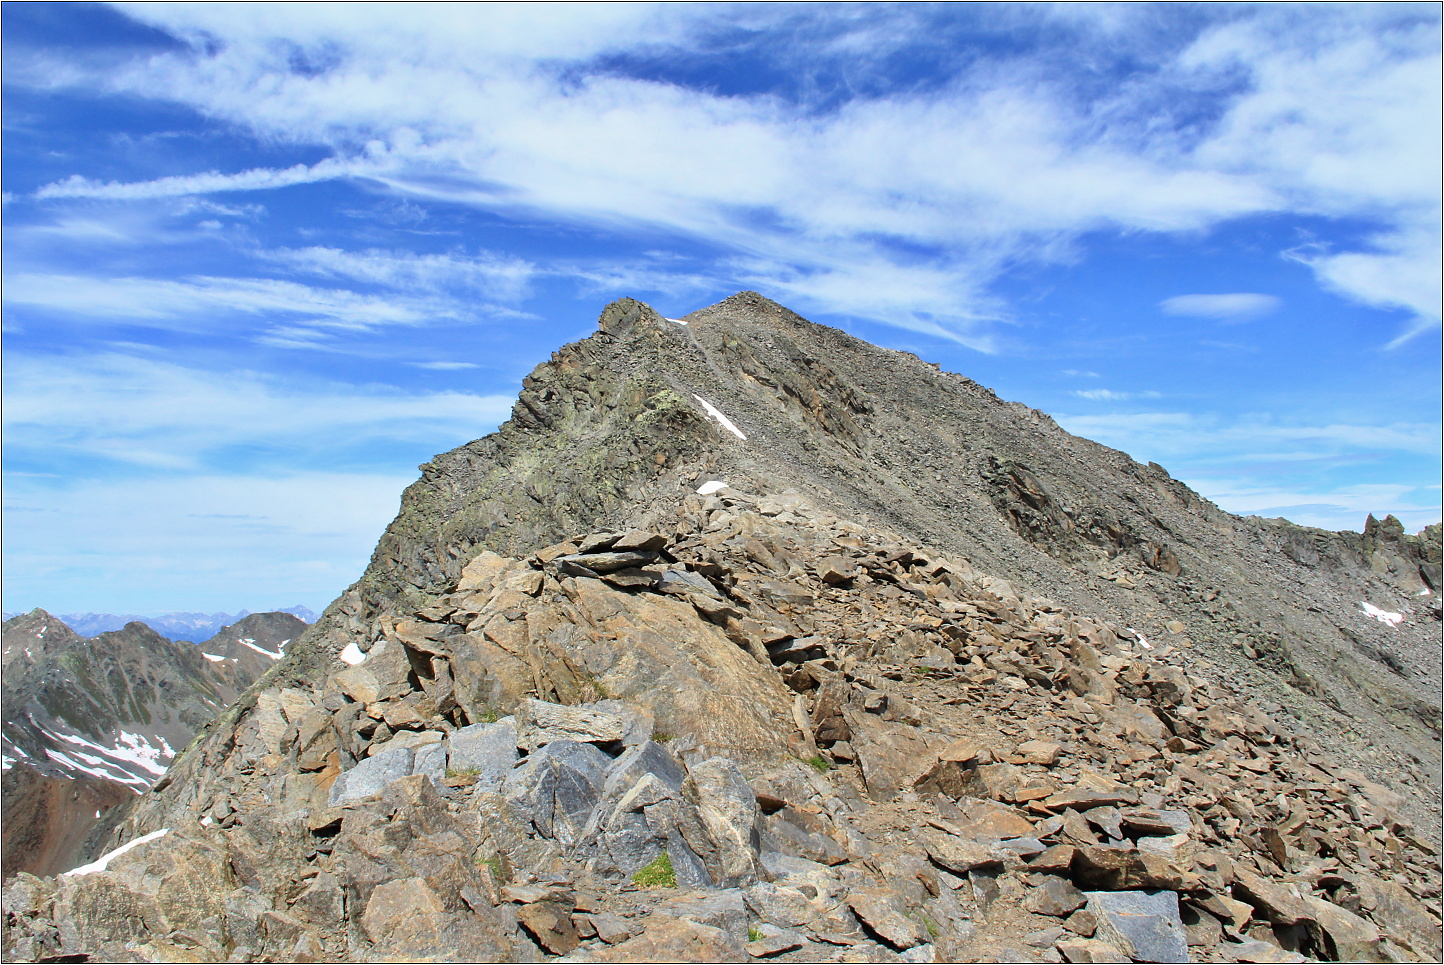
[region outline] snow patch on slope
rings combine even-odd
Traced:
[[[163,775],[170,760],[174,755],[174,751],[163,738],[158,738],[160,747],[153,746],[146,736],[122,731],[115,747],[107,748],[74,734],[54,734],[58,739],[94,751],[109,760],[99,760],[85,754],[73,753],[93,763],[116,766],[115,761],[133,765],[157,776]]]
[[[138,846],[166,835],[170,829],[165,828],[137,838],[107,853],[95,861],[63,873],[64,875],[81,876],[106,871],[111,861]]]
[[[253,639],[249,638],[239,638],[237,642],[257,652],[274,660],[280,660],[284,655],[283,651],[272,652],[264,649],[256,645]]]
[[[1403,614],[1384,610],[1364,601],[1360,601],[1361,606],[1366,614],[1393,627],[1397,627],[1405,618]]]
[[[704,408],[708,414],[741,440],[746,441],[747,437],[738,427],[713,404],[694,393],[694,397]]]
[[[366,659],[366,655],[362,652],[353,640],[343,650],[338,653],[338,658],[343,662],[352,666],[358,665]]]

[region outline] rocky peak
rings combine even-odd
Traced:
[[[4,622],[3,639],[3,662],[0,667],[8,681],[27,673],[29,669],[49,655],[62,652],[84,641],[63,622],[43,609],[37,608],[28,613],[14,617]]]
[[[300,663],[341,650],[383,610],[424,605],[457,579],[465,563],[483,549],[513,556],[599,526],[650,525],[696,479],[715,478],[757,491],[804,490],[841,513],[966,558],[998,575],[1152,635],[1177,634],[1168,624],[1184,625],[1189,642],[1307,715],[1341,709],[1364,744],[1410,732],[1411,759],[1429,760],[1437,747],[1437,648],[1428,634],[1439,595],[1420,595],[1437,576],[1438,539],[1334,533],[1224,513],[1162,469],[1064,432],[1044,413],[999,399],[983,386],[904,353],[872,346],[837,330],[810,322],[756,293],[746,291],[672,321],[632,298],[604,308],[596,334],[558,350],[527,377],[511,419],[493,434],[425,463],[361,579],[320,618],[296,654]],[[1401,615],[1405,629],[1365,617],[1361,604]]]

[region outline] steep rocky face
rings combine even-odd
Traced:
[[[191,738],[282,656],[283,647],[302,633],[307,625],[288,613],[250,615],[203,645],[168,640],[140,622],[87,641],[43,609],[7,621],[4,627],[5,666],[3,740],[6,787],[4,798],[7,876],[21,870],[55,873],[77,864],[95,827],[108,834],[107,810],[122,799],[150,788]]]
[[[17,960],[84,954],[108,959],[726,961],[1140,960],[1182,961],[1427,960],[1439,953],[1437,530],[1409,538],[1387,520],[1360,536],[1227,515],[1154,467],[1062,432],[1048,418],[910,356],[866,345],[747,292],[676,321],[628,299],[606,308],[597,335],[563,349],[530,376],[510,421],[495,434],[426,463],[362,578],[132,806],[110,842],[130,848],[82,874],[17,880],[6,892],[5,950]]]
[[[1183,638],[1309,723],[1327,722],[1360,750],[1379,746],[1439,778],[1438,527],[1407,537],[1398,525],[1372,524],[1367,534],[1335,533],[1225,513],[1152,464],[1143,467],[1123,454],[1061,431],[1050,418],[905,353],[881,349],[802,318],[754,293],[743,293],[673,322],[626,298],[607,307],[593,336],[563,348],[528,377],[511,419],[495,434],[434,458],[410,488],[361,580],[322,616],[301,654],[336,652],[388,607],[423,605],[450,583],[476,551],[521,552],[600,525],[647,525],[683,485],[702,473],[767,490],[798,487],[852,517],[888,527],[912,541],[958,554],[993,573],[1148,634]],[[708,413],[709,404],[745,436],[744,440]],[[1378,620],[1375,611],[1402,615],[1395,624]]]

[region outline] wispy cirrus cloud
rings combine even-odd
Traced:
[[[272,458],[309,460],[311,454],[399,439],[431,446],[452,446],[486,434],[508,416],[513,399],[509,396],[480,396],[457,391],[405,392],[387,387],[290,380],[248,371],[218,372],[120,353],[77,357],[11,357],[6,360],[5,448],[20,458],[47,460],[70,454],[147,467],[195,471],[228,459],[234,451],[270,453]]]
[[[1070,393],[1074,396],[1094,401],[1123,401],[1140,398],[1151,399],[1162,398],[1162,393],[1153,390],[1137,391],[1118,391],[1106,389],[1094,389],[1090,390],[1075,390]]]
[[[1427,423],[1359,424],[1336,423],[1327,425],[1285,424],[1270,418],[1227,418],[1206,413],[1178,412],[1141,412],[1098,415],[1058,415],[1057,422],[1069,431],[1135,454],[1146,453],[1138,458],[1191,457],[1204,454],[1229,460],[1290,458],[1288,451],[1293,448],[1296,459],[1352,451],[1394,451],[1425,455],[1436,454],[1441,450],[1437,425]]]
[[[1174,296],[1164,300],[1159,305],[1165,313],[1171,315],[1210,318],[1226,322],[1239,322],[1257,318],[1277,310],[1283,302],[1275,296],[1256,293],[1227,293],[1223,294],[1194,294]]]
[[[256,252],[260,258],[308,275],[348,280],[398,290],[433,293],[458,290],[479,291],[503,301],[514,302],[524,297],[532,280],[539,272],[538,266],[522,258],[487,253],[471,256],[460,254],[432,254],[376,249],[349,251],[334,247],[313,246],[299,249],[279,249]]]
[[[1183,31],[1144,29],[1147,18],[1071,17],[1010,8],[978,15],[977,30],[1025,26],[1061,49],[1085,48],[1108,60],[1123,39],[1137,64],[1127,83],[1104,88],[996,50],[979,51],[950,77],[927,86],[885,83],[887,57],[910,47],[932,50],[944,19],[927,11],[840,19],[791,8],[627,5],[588,13],[586,30],[520,9],[360,8],[344,23],[291,9],[273,21],[227,5],[126,6],[125,10],[191,44],[185,53],[160,54],[88,81],[110,89],[180,103],[264,138],[328,147],[335,156],[317,164],[120,184],[68,179],[41,189],[41,196],[144,197],[179,191],[255,190],[327,177],[370,178],[401,195],[588,224],[678,233],[730,251],[753,274],[821,311],[842,311],[988,348],[1004,313],[989,286],[1008,266],[1066,258],[1081,235],[1098,230],[1192,232],[1252,213],[1291,212],[1370,219],[1380,225],[1376,252],[1336,251],[1308,262],[1328,286],[1370,304],[1383,299],[1416,313],[1415,328],[1437,323],[1437,299],[1387,291],[1374,280],[1387,268],[1428,278],[1430,249],[1408,241],[1417,225],[1438,225],[1438,145],[1419,132],[1438,99],[1438,28],[1416,15],[1332,15],[1260,8],[1225,11]],[[715,55],[725,35],[741,55],[759,55],[778,25],[818,40],[788,65],[800,75],[797,96],[717,94],[706,86],[654,80],[606,66],[626,57],[660,67]],[[870,80],[847,97],[808,97],[803,79],[839,70]],[[862,42],[884,27],[891,40],[878,49]],[[757,28],[751,41],[738,41],[738,17]],[[497,37],[522,37],[503,50]]]
[[[381,166],[365,160],[329,158],[314,165],[299,164],[283,169],[256,168],[234,173],[209,172],[165,177],[136,182],[96,181],[78,174],[38,188],[33,196],[38,200],[66,199],[145,200],[221,193],[266,190],[345,177],[362,177],[383,172]]]

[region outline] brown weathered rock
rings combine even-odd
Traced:
[[[882,885],[874,885],[855,890],[847,898],[848,905],[863,922],[892,947],[903,951],[927,941],[927,932],[917,920],[908,916],[906,907],[895,891]]]
[[[1108,890],[1145,889],[1185,890],[1197,885],[1197,877],[1163,857],[1142,851],[1134,847],[1101,845],[1080,847],[1076,849],[1071,869],[1073,880],[1090,887]]]
[[[653,917],[645,921],[644,930],[636,936],[591,952],[590,959],[597,962],[624,963],[648,961],[685,963],[698,962],[747,962],[748,956],[742,945],[731,938],[726,931],[686,919]]]
[[[859,569],[853,561],[847,558],[834,556],[823,559],[817,566],[818,578],[828,585],[840,585],[849,583],[857,576]]]
[[[1043,882],[1030,891],[1024,902],[1024,907],[1032,913],[1062,918],[1069,915],[1087,902],[1086,896],[1065,879],[1054,876],[1047,876]]]
[[[1259,916],[1276,925],[1294,925],[1309,920],[1311,915],[1310,906],[1295,889],[1287,885],[1273,882],[1239,868],[1235,874],[1233,889],[1234,897],[1246,902],[1255,908]]]
[[[1133,960],[1112,944],[1098,939],[1079,939],[1058,941],[1056,947],[1065,961],[1072,963],[1129,963]]]
[[[1022,762],[1038,764],[1051,767],[1058,759],[1062,751],[1062,746],[1055,742],[1035,739],[1022,742],[1015,750],[1016,755],[1021,758]]]
[[[1366,913],[1387,933],[1391,940],[1409,949],[1422,960],[1432,960],[1440,957],[1441,936],[1438,921],[1424,911],[1422,905],[1397,882],[1360,872],[1351,877],[1350,884],[1353,894],[1347,901],[1351,910],[1357,913]]]
[[[1002,869],[1004,862],[1003,857],[992,849],[975,841],[934,831],[929,830],[919,832],[919,837],[929,857],[939,865],[960,875],[978,869]]]
[[[553,954],[562,955],[577,947],[580,939],[570,914],[571,909],[565,905],[550,901],[539,901],[534,903],[521,905],[517,910],[517,919],[541,946]]]
[[[1309,910],[1311,921],[1308,927],[1315,937],[1316,944],[1334,961],[1366,962],[1384,962],[1390,959],[1383,946],[1379,930],[1372,922],[1316,896],[1306,895],[1301,898]]]

